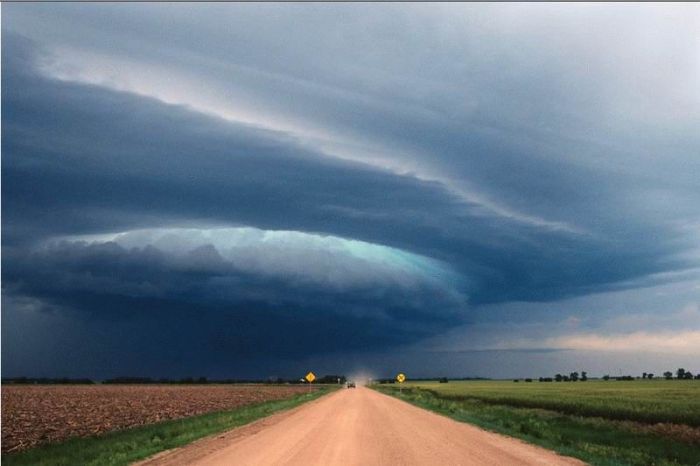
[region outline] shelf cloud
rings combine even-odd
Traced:
[[[342,366],[351,353],[370,359],[407,345],[413,348],[487,326],[490,337],[511,340],[493,348],[528,351],[534,348],[631,351],[639,344],[697,355],[697,322],[691,319],[682,331],[634,320],[653,311],[663,316],[700,301],[700,288],[689,288],[663,305],[649,298],[651,291],[697,281],[699,266],[700,99],[696,32],[700,14],[698,6],[556,5],[251,5],[7,4],[2,19],[2,209],[3,363],[10,373],[97,373],[108,358],[116,361],[104,375],[128,372],[141,354],[143,371],[159,367],[163,375],[185,375],[207,359],[211,375],[266,376],[283,358],[292,372],[307,359],[328,353],[325,364]],[[512,335],[513,326],[523,330],[551,324],[551,335]],[[41,362],[51,348],[69,348],[75,355],[55,358],[49,366]],[[570,317],[587,324],[575,329],[556,324]],[[596,304],[586,309],[575,304],[588,298]],[[197,348],[190,353],[177,349],[186,342]],[[12,337],[20,331],[34,346]],[[619,328],[605,327],[616,314]],[[66,330],[51,334],[52,325]]]

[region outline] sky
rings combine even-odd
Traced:
[[[239,378],[296,377],[309,371],[389,377],[400,371],[411,377],[536,377],[584,370],[593,376],[700,369],[700,37],[700,6],[672,4],[33,4],[2,4],[2,376],[106,377],[123,376]]]

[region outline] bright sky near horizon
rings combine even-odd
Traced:
[[[594,375],[687,369],[700,372],[700,135],[700,10],[698,4],[167,4],[2,4],[2,376],[162,376],[257,377],[347,373],[512,377],[585,370]]]

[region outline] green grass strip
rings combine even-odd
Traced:
[[[229,411],[211,413],[108,433],[100,436],[71,439],[61,443],[44,445],[19,453],[2,455],[2,466],[83,466],[121,466],[143,459],[162,451],[182,446],[200,438],[238,427],[280,411],[290,409],[329,393],[333,389],[322,388],[290,398],[248,405]]]
[[[485,429],[521,439],[568,456],[576,457],[593,465],[606,466],[645,466],[649,465],[668,466],[684,465],[697,466],[700,462],[700,445],[626,428],[618,422],[596,417],[583,417],[559,412],[494,404],[472,399],[441,398],[434,391],[417,388],[404,388],[401,394],[397,388],[374,385],[374,389],[424,408],[452,418],[458,421],[470,423]]]

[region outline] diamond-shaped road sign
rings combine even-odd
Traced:
[[[406,377],[403,373],[399,373],[396,377],[396,379],[399,383],[403,383],[406,379]]]
[[[315,374],[313,372],[309,372],[305,377],[305,378],[309,383],[313,382],[316,378]]]

